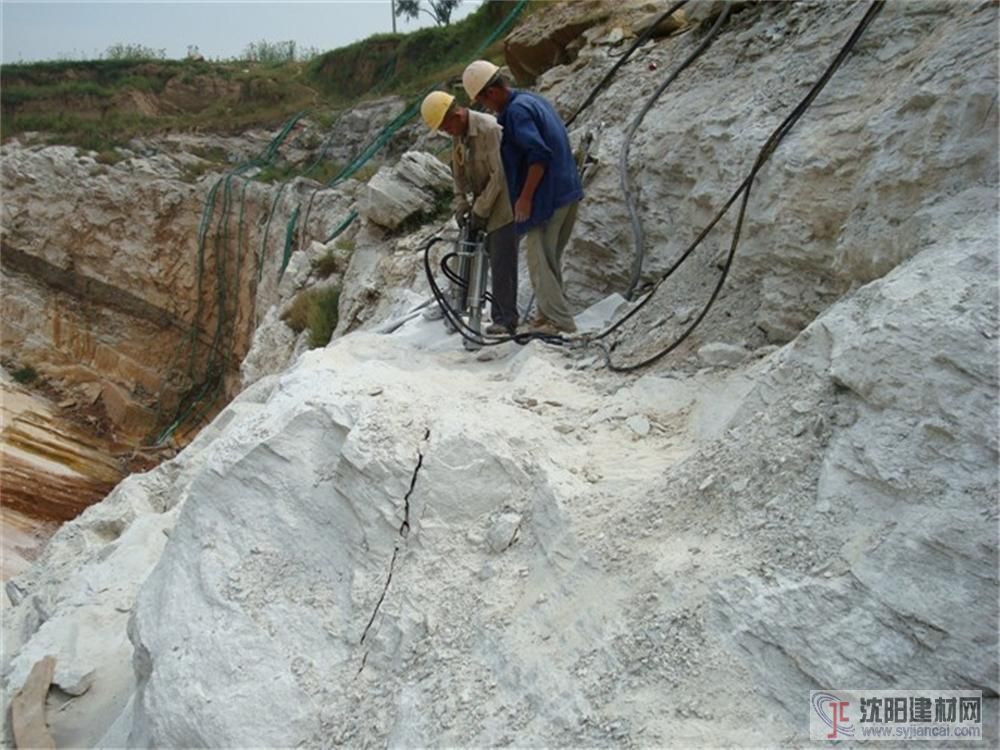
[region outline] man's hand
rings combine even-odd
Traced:
[[[469,227],[470,231],[473,235],[482,232],[486,232],[487,219],[478,215],[474,212],[470,212],[469,219]]]
[[[464,209],[457,212],[455,216],[456,222],[460,228],[464,228],[468,222],[471,214],[471,209]]]
[[[541,163],[534,163],[529,165],[523,186],[513,208],[515,221],[521,223],[529,220],[531,216],[533,199],[536,190],[545,175],[546,167]]]
[[[532,199],[522,196],[517,199],[514,208],[514,216],[515,222],[519,223],[524,222],[530,219],[532,208]]]

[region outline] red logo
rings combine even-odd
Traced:
[[[811,703],[814,714],[831,730],[821,737],[829,740],[849,738],[853,739],[855,735],[855,729],[848,715],[847,709],[850,704],[850,700],[843,700],[842,697],[829,692],[821,691],[811,692]],[[820,739],[820,735],[813,735],[813,739]]]
[[[828,704],[832,711],[832,730],[827,736],[828,739],[835,739],[838,734],[838,724],[845,726],[850,724],[845,712],[845,708],[849,705],[849,701],[837,701]]]

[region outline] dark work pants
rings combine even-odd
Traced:
[[[491,275],[491,292],[492,296],[491,315],[493,322],[510,327],[515,327],[518,323],[517,298],[518,280],[518,244],[513,222],[492,231],[487,237],[487,249],[490,257]]]

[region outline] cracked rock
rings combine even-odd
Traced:
[[[486,533],[486,541],[490,549],[496,553],[503,552],[515,542],[522,518],[519,513],[508,512],[500,515]]]

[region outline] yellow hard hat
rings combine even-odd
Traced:
[[[433,130],[438,130],[443,122],[445,116],[455,99],[456,98],[452,95],[442,91],[433,91],[426,96],[422,102],[420,110],[422,118],[429,128]]]
[[[498,66],[486,60],[476,60],[469,64],[463,73],[462,79],[464,88],[470,100],[474,100],[482,90],[499,71]]]

